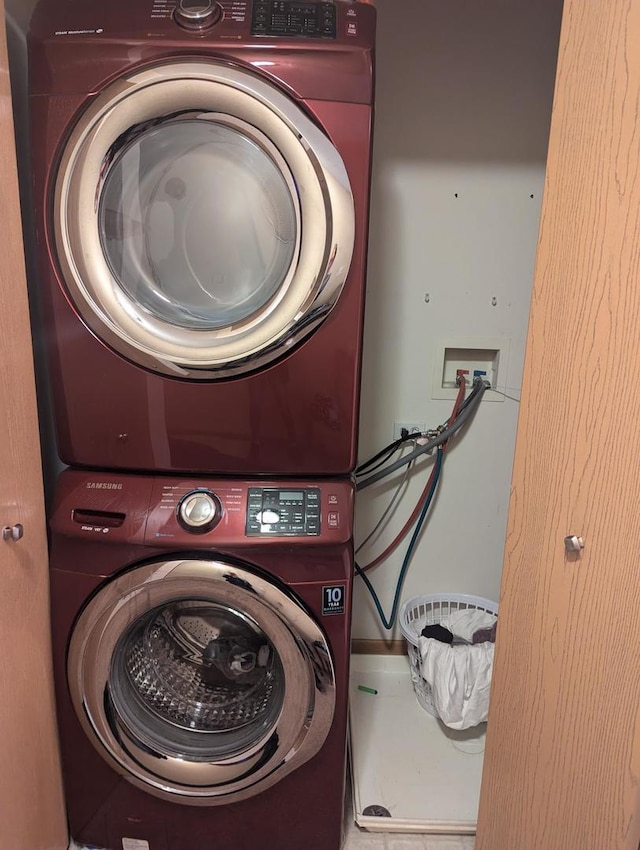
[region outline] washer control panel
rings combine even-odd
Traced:
[[[295,36],[332,39],[336,39],[336,7],[334,2],[297,2],[297,0],[255,0],[252,13],[251,34],[255,36]]]
[[[245,532],[247,536],[318,536],[320,532],[320,509],[321,501],[319,488],[311,487],[289,487],[285,488],[263,487],[249,487],[248,492],[246,522]]]
[[[344,544],[351,541],[353,533],[353,508],[355,489],[352,480],[240,479],[223,478],[211,479],[64,470],[59,479],[51,526],[56,533],[66,536],[99,540],[101,545],[108,543],[146,544],[165,547],[197,549],[234,547],[261,548]]]

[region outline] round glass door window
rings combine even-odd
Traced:
[[[244,613],[213,601],[172,601],[156,608],[131,625],[118,640],[113,656],[107,689],[113,709],[135,740],[157,752],[194,762],[207,762],[249,752],[263,741],[280,718],[285,693],[285,677],[280,657],[271,642],[257,624]]]
[[[60,156],[50,220],[62,286],[81,319],[98,338],[136,365],[175,378],[209,381],[251,374],[288,355],[292,348],[319,328],[339,298],[348,274],[355,242],[355,209],[346,167],[330,139],[289,96],[255,73],[213,62],[186,61],[156,65],[112,82],[81,114]]]
[[[189,115],[136,129],[132,138],[119,139],[105,161],[104,181],[99,195],[98,224],[102,250],[115,281],[129,298],[152,316],[179,328],[211,330],[232,326],[265,309],[287,279],[297,250],[299,214],[292,193],[293,182],[286,182],[283,162],[276,163],[268,150],[245,133],[214,118]]]

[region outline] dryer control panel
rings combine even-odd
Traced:
[[[320,532],[320,489],[307,487],[279,489],[275,488],[249,487],[248,494],[246,525],[245,533],[249,536],[273,535],[278,536],[290,534],[298,536],[307,535],[317,536]]]
[[[251,34],[255,36],[295,36],[336,39],[336,8],[334,2],[298,2],[298,0],[255,0],[253,7]]]

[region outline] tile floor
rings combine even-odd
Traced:
[[[347,838],[342,850],[474,850],[474,836],[410,835],[371,833],[361,831],[354,825],[347,831]]]

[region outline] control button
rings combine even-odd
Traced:
[[[271,525],[275,524],[279,522],[280,516],[276,511],[266,509],[256,514],[256,521],[264,525]]]
[[[340,523],[340,517],[339,512],[328,512],[327,517],[327,524],[329,528],[338,528]]]
[[[337,505],[338,503],[338,496],[334,494],[330,494],[328,497],[328,504],[331,505]]]
[[[212,0],[178,0],[174,13],[174,17],[177,24],[185,29],[195,31],[202,31],[211,27],[220,20],[222,13],[222,9],[220,5]]]
[[[311,521],[307,521],[306,530],[308,534],[319,534],[319,520],[313,520]]]
[[[178,520],[185,529],[194,533],[204,533],[212,529],[219,521],[222,515],[222,506],[217,496],[209,490],[196,490],[188,493],[180,502],[177,509]]]

